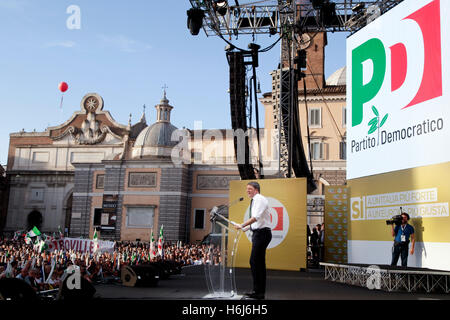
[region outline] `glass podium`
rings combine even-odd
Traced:
[[[236,230],[232,224],[236,224],[216,212],[214,207],[211,213],[211,219],[213,227],[213,231],[206,240],[207,250],[207,257],[205,265],[205,276],[209,294],[204,298],[215,299],[239,299],[242,297],[237,295],[235,276],[235,261],[239,240],[243,233],[242,230]]]

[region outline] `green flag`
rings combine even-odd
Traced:
[[[30,230],[27,234],[30,238],[35,237],[41,235],[41,233],[35,225],[32,230]]]
[[[163,229],[163,225],[161,225],[159,238],[158,243],[158,252],[161,257],[163,257],[164,252],[163,248],[164,244]]]

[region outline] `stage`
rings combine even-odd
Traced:
[[[450,300],[450,295],[443,294],[416,292],[389,292],[378,290],[370,290],[366,288],[325,280],[323,269],[310,269],[306,271],[285,271],[267,270],[267,281],[266,300],[396,300]],[[106,284],[96,285],[97,297],[103,300],[200,300],[208,301],[209,294],[205,279],[204,266],[191,266],[183,269],[180,275],[172,276],[167,280],[160,280],[156,287],[126,287],[119,284]],[[243,268],[235,268],[238,295],[251,291],[252,279],[250,270]]]
[[[348,284],[363,287],[391,292],[400,292],[405,291],[409,293],[415,292],[438,293],[450,293],[450,271],[446,271],[421,268],[413,268],[384,265],[352,264],[319,263],[325,267],[325,279],[330,281]]]

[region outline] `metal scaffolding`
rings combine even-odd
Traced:
[[[280,96],[273,111],[274,118],[278,120],[276,136],[279,144],[279,165],[278,176],[283,177],[308,177],[308,191],[315,189],[312,174],[312,168],[308,167],[306,158],[302,143],[292,137],[301,135],[293,129],[300,131],[300,126],[293,118],[293,110],[298,110],[298,81],[302,76],[295,67],[294,59],[297,52],[297,47],[301,45],[303,34],[308,33],[344,31],[354,33],[404,0],[374,0],[370,1],[352,0],[298,0],[294,1],[284,0],[263,0],[259,1],[241,0],[234,0],[231,6],[231,0],[190,0],[192,7],[204,11],[202,28],[207,36],[218,36],[230,44],[233,38],[237,38],[241,35],[253,35],[262,34],[279,35],[281,42],[280,64],[278,69]]]
[[[432,270],[424,269],[420,270],[414,269],[406,269],[400,270],[383,266],[361,266],[340,264],[324,263],[320,263],[325,269],[325,279],[336,282],[391,292],[401,291],[414,292],[439,292],[450,293],[450,272],[446,271]],[[379,277],[378,285],[374,287],[367,286],[373,277],[375,269],[377,277]]]

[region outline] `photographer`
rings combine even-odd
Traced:
[[[402,219],[400,225],[395,225],[395,229],[393,224],[391,225],[392,229],[392,235],[394,238],[394,244],[392,254],[392,260],[391,265],[396,266],[400,255],[401,257],[401,263],[402,267],[407,267],[408,251],[410,239],[411,237],[411,244],[412,242],[410,253],[412,255],[414,254],[415,240],[414,231],[414,227],[408,224],[409,219],[410,219],[408,214],[403,212],[401,215]]]

